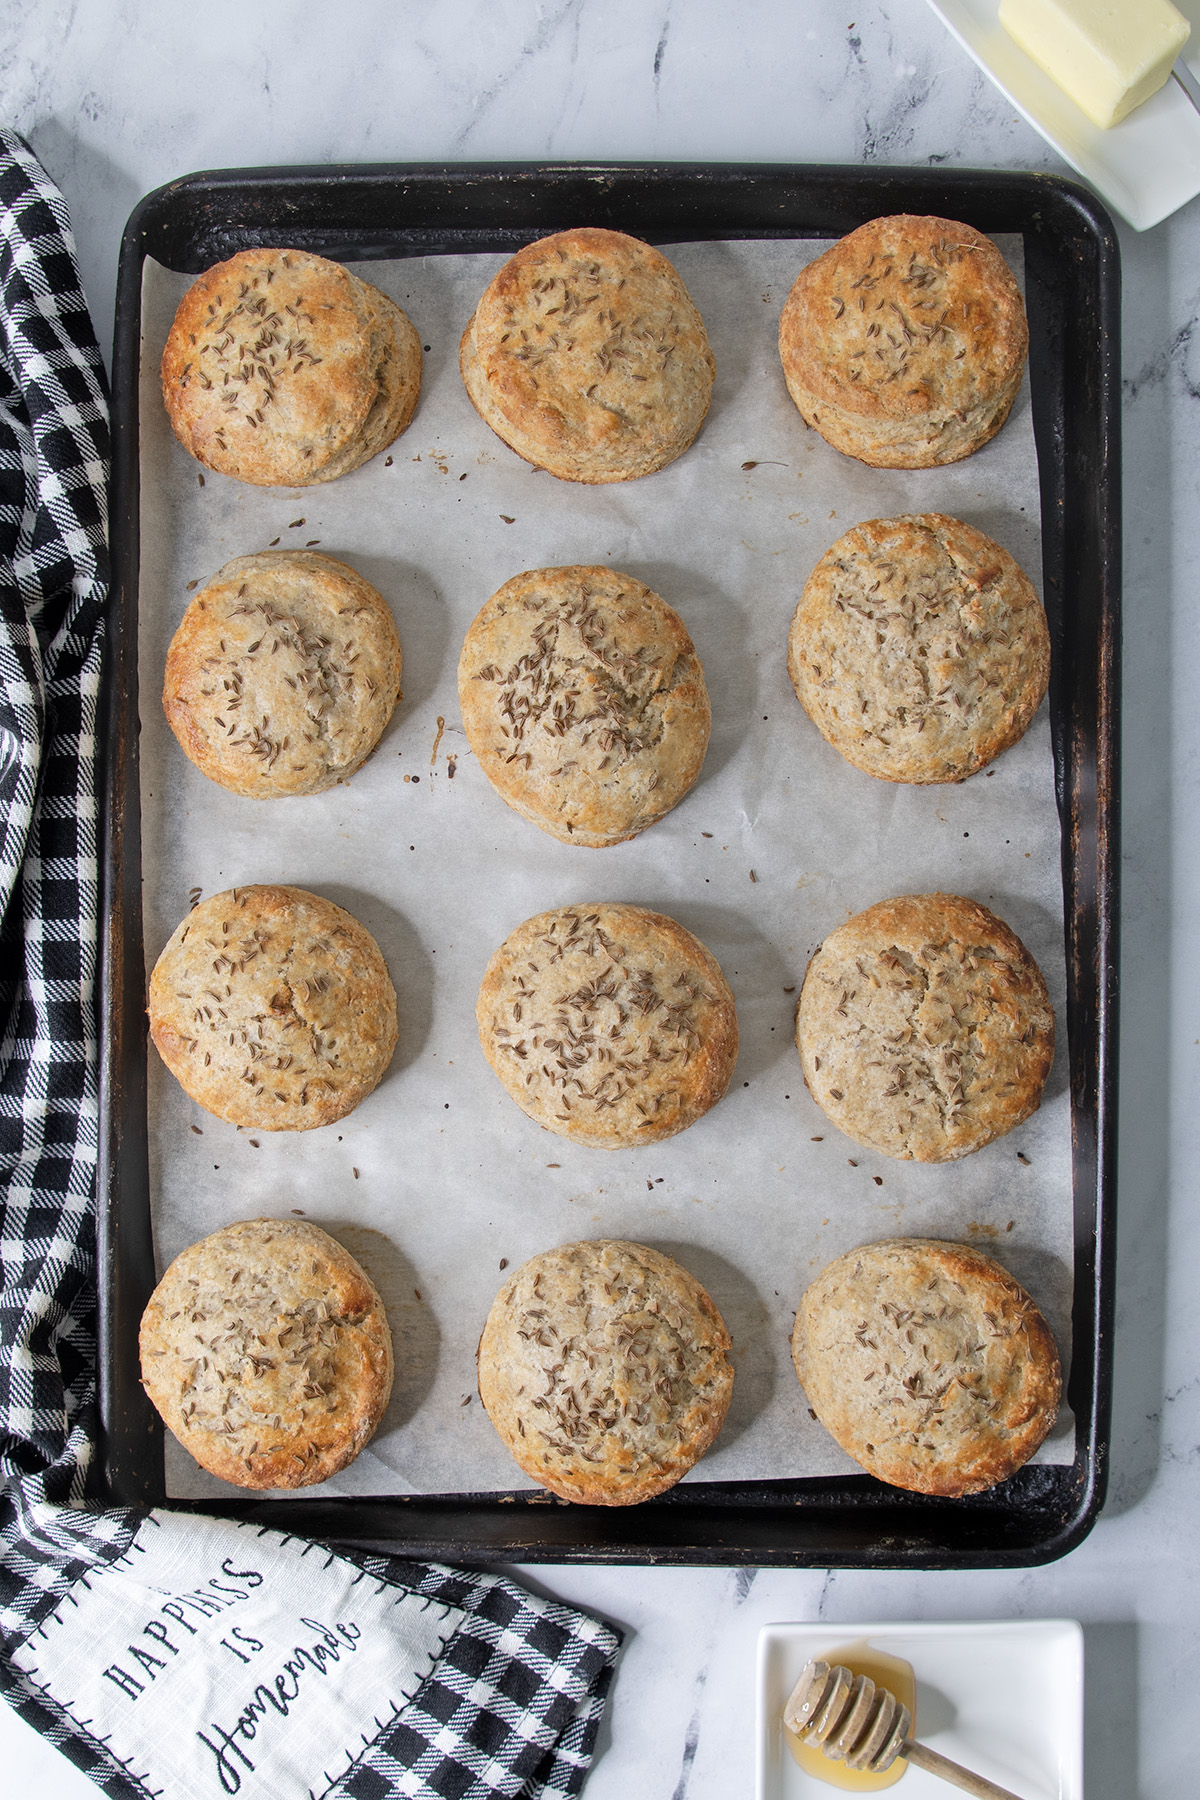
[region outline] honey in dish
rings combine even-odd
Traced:
[[[879,1687],[887,1688],[900,1703],[908,1707],[913,1719],[911,1734],[916,1735],[916,1701],[913,1668],[908,1662],[873,1647],[864,1639],[855,1643],[821,1652],[821,1659],[831,1665],[844,1664],[855,1675],[866,1675]],[[903,1757],[898,1757],[886,1772],[878,1775],[854,1771],[826,1756],[818,1746],[808,1744],[785,1726],[784,1734],[796,1763],[810,1776],[842,1790],[862,1793],[875,1792],[892,1786],[902,1778],[909,1766]]]

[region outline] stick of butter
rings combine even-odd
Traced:
[[[1169,0],[1000,0],[999,17],[1003,28],[1102,129],[1112,126],[1162,87],[1170,75],[1172,65],[1190,35],[1190,24]]]

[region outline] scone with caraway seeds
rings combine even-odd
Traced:
[[[1030,1296],[999,1264],[973,1248],[952,1242],[904,1238],[861,1246],[832,1262],[804,1292],[796,1317],[791,1349],[797,1373],[813,1412],[842,1448],[877,1479],[919,1493],[953,1497],[982,1492],[1016,1472],[1039,1447],[1055,1422],[1061,1392],[1060,1360],[1049,1328]]]
[[[297,249],[256,248],[243,251],[199,275],[181,301],[161,359],[162,392],[169,419],[180,443],[205,466],[250,484],[265,486],[309,485],[332,480],[359,467],[392,442],[411,421],[420,391],[422,347],[410,319],[389,297],[333,261]]]
[[[702,1285],[668,1256],[642,1245],[615,1240],[577,1242],[535,1256],[506,1281],[489,1312],[478,1349],[479,1394],[496,1430],[523,1472],[561,1498],[585,1504],[615,1506],[641,1502],[673,1486],[711,1446],[726,1416],[733,1387],[730,1336],[716,1307]]]
[[[566,567],[531,571],[512,578],[486,603],[466,634],[458,670],[459,696],[467,738],[486,775],[511,808],[563,842],[598,848],[629,839],[663,816],[690,790],[699,775],[709,736],[710,710],[702,669],[683,621],[663,600],[634,578],[603,567]]]
[[[204,1469],[226,1481],[252,1489],[294,1488],[322,1481],[351,1463],[373,1435],[386,1408],[394,1376],[391,1335],[380,1296],[358,1263],[333,1238],[312,1223],[296,1220],[257,1219],[225,1227],[184,1251],[171,1263],[146,1307],[139,1334],[143,1386],[171,1432]]]
[[[460,340],[460,368],[467,392],[481,417],[520,456],[560,478],[587,483],[617,482],[655,472],[679,456],[694,439],[708,410],[716,368],[702,320],[672,263],[651,246],[617,231],[577,227],[527,245],[491,280]]]
[[[943,515],[929,514],[865,521],[845,533],[816,565],[797,606],[789,635],[788,668],[797,696],[827,741],[856,767],[883,780],[916,783],[958,782],[984,767],[1023,735],[1045,695],[1050,669],[1050,640],[1045,614],[1031,582],[1007,551],[970,525]]]
[[[240,557],[226,564],[194,595],[172,640],[166,660],[162,705],[182,750],[201,771],[231,792],[255,798],[315,794],[350,776],[376,747],[400,696],[401,650],[394,619],[384,598],[350,566],[314,551],[281,549]]]
[[[1054,1054],[1054,1014],[1040,968],[1012,930],[983,905],[958,895],[937,893],[888,899],[864,911],[830,934],[809,962],[797,1010],[796,1037],[806,1085],[829,1119],[855,1141],[899,1159],[936,1162],[958,1159],[1011,1130],[1037,1110]]]
[[[533,1120],[577,1143],[606,1150],[648,1144],[675,1135],[701,1118],[726,1092],[737,1056],[738,1036],[734,999],[715,959],[693,935],[668,917],[629,904],[597,902],[536,914],[512,932],[490,959],[479,993],[476,1014],[483,1052],[511,1097]]]
[[[374,1089],[390,1062],[397,1038],[397,998],[383,958],[371,934],[343,908],[306,890],[279,884],[235,888],[203,900],[179,925],[156,962],[149,984],[150,1035],[165,1063],[189,1095],[210,1112],[237,1125],[270,1131],[307,1130],[344,1117]]]
[[[932,216],[898,215],[875,219],[852,232],[799,273],[780,319],[779,348],[787,387],[800,413],[833,447],[874,467],[925,468],[961,460],[987,443],[1005,422],[1021,385],[1028,349],[1028,328],[1019,286],[994,242],[968,225]]]

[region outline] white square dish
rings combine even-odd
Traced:
[[[1118,124],[1106,130],[1097,126],[1003,30],[999,22],[999,0],[929,0],[929,5],[986,74],[1061,156],[1093,185],[1109,205],[1138,230],[1150,228],[1200,193],[1200,114],[1177,81],[1169,77],[1165,87]],[[1192,26],[1192,36],[1183,54],[1188,67],[1200,78],[1200,0],[1173,0]]]
[[[1071,1619],[982,1623],[856,1623],[773,1624],[762,1628],[758,1642],[755,1800],[825,1800],[840,1790],[807,1774],[793,1759],[782,1722],[783,1707],[806,1662],[861,1640],[913,1664],[917,1691],[917,1738],[960,1764],[1006,1787],[1025,1800],[1082,1800],[1083,1632]],[[893,1790],[905,1800],[940,1800],[951,1791],[941,1780],[911,1765]]]

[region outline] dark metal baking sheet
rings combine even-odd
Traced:
[[[1119,266],[1114,231],[1101,206],[1073,184],[1034,174],[790,166],[464,165],[225,171],[193,175],[149,195],[132,214],[121,246],[114,353],[113,605],[106,671],[101,1073],[102,1130],[99,1199],[101,1415],[98,1491],[118,1505],[165,1502],[161,1427],[137,1379],[137,1324],[155,1281],[147,1162],[145,976],[142,939],[137,664],[139,523],[138,388],[142,265],[147,255],[175,270],[195,273],[248,246],[285,242],[345,261],[511,248],[579,222],[621,229],[653,241],[840,235],[880,213],[913,212],[960,218],[987,232],[1021,232],[1024,241],[1033,405],[1041,487],[1044,588],[1054,647],[1050,708],[1062,841],[1072,1122],[1075,1253],[1070,1399],[1078,1431],[1073,1465],[1028,1467],[987,1494],[953,1501],[903,1493],[865,1475],[814,1480],[687,1484],[635,1509],[581,1508],[539,1493],[193,1502],[193,1510],[223,1512],[317,1536],[394,1541],[412,1555],[475,1561],[534,1560],[887,1567],[1018,1567],[1052,1560],[1077,1544],[1093,1524],[1105,1491],[1112,1346],[1116,1090],[1117,748],[1119,609]]]

